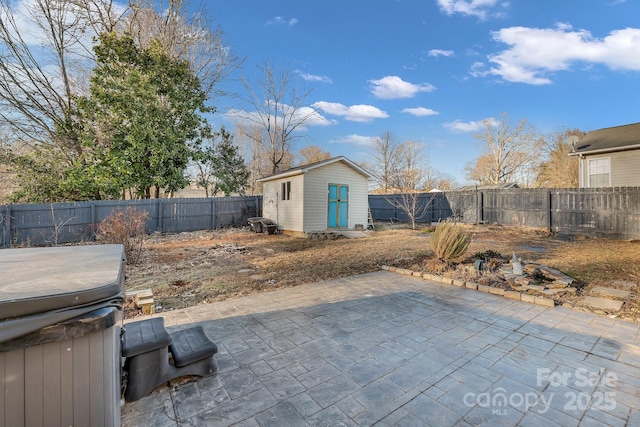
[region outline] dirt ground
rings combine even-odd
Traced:
[[[137,264],[127,266],[126,291],[152,289],[157,311],[170,310],[263,291],[379,270],[382,265],[397,266],[430,273],[437,272],[460,278],[472,278],[476,282],[501,287],[509,286],[494,273],[486,272],[478,277],[471,267],[480,252],[494,251],[508,260],[514,252],[524,261],[544,264],[561,271],[577,280],[578,294],[556,298],[558,303],[574,305],[579,297],[596,285],[619,288],[621,281],[636,284],[640,283],[640,242],[565,237],[552,235],[544,231],[494,225],[466,226],[473,235],[471,246],[465,255],[453,263],[444,264],[435,260],[430,243],[430,234],[424,230],[411,230],[405,227],[378,224],[375,231],[367,231],[364,238],[342,238],[331,240],[304,239],[281,235],[255,234],[247,228],[185,233],[170,235],[154,234],[146,238],[140,260]],[[640,301],[638,289],[634,289],[617,317],[640,321]],[[132,303],[128,303],[124,315],[131,318],[141,313]]]

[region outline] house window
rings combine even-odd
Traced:
[[[588,167],[589,187],[595,188],[596,187],[611,187],[610,174],[610,157],[604,158],[590,159],[588,163]]]
[[[290,200],[291,198],[291,181],[281,182],[281,196],[282,200]]]

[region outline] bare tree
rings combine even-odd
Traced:
[[[237,111],[237,116],[242,121],[243,135],[255,145],[255,155],[260,157],[260,161],[265,160],[269,166],[269,173],[273,174],[287,168],[293,158],[291,151],[295,140],[304,136],[298,132],[303,130],[306,123],[317,114],[314,110],[304,106],[304,102],[311,92],[300,87],[299,82],[289,70],[280,71],[273,68],[267,61],[263,66],[258,66],[262,77],[257,80],[256,89],[245,79],[244,85],[249,97],[248,101],[255,110],[251,112]],[[253,157],[251,161],[257,160]]]
[[[312,146],[305,147],[299,150],[299,157],[301,158],[300,165],[304,165],[314,163],[321,161],[326,160],[331,158],[331,153],[315,145],[310,145]]]
[[[431,166],[427,166],[424,172],[425,176],[424,185],[424,190],[427,191],[434,190],[434,189],[443,191],[455,189],[459,186],[454,177],[449,174],[445,172],[440,171],[436,169]]]
[[[366,168],[371,171],[381,192],[388,193],[394,186],[392,182],[398,166],[399,158],[399,148],[400,144],[394,134],[389,131],[386,131],[375,139],[374,145],[373,164]]]
[[[581,137],[586,133],[577,129],[563,131],[558,132],[547,140],[545,146],[548,158],[541,166],[538,177],[538,182],[541,187],[554,188],[575,188],[579,186],[579,162],[577,157],[569,156],[573,148],[568,138],[573,135]]]
[[[514,126],[507,120],[507,114],[503,113],[500,122],[496,123],[492,120],[484,120],[485,132],[474,137],[484,143],[483,153],[477,160],[466,167],[467,178],[483,184],[494,184],[519,180],[524,187],[532,185],[535,168],[541,157],[543,141],[527,123],[525,118]]]
[[[405,213],[409,219],[413,230],[416,228],[417,220],[425,214],[433,199],[433,194],[425,193],[424,190],[426,174],[426,158],[423,145],[412,141],[407,141],[397,146],[395,150],[395,157],[397,163],[393,171],[393,175],[390,180],[390,184],[398,193],[394,195],[390,195],[387,199],[392,205]]]
[[[220,27],[216,27],[205,11],[199,7],[194,11],[188,10],[188,2],[181,0],[163,0],[159,1],[145,0],[137,0],[131,6],[131,12],[119,27],[120,31],[124,31],[132,35],[140,47],[148,47],[152,42],[159,43],[170,57],[183,59],[190,63],[193,71],[200,79],[203,91],[210,96],[228,94],[219,86],[227,77],[241,65],[242,60],[234,54],[224,42],[224,32]]]
[[[56,130],[67,128],[73,109],[73,99],[78,93],[78,86],[83,70],[91,60],[91,36],[96,29],[88,19],[90,14],[83,12],[73,0],[33,0],[22,10],[14,10],[11,0],[0,0],[0,118],[10,131],[12,138],[30,142],[59,145],[67,155],[68,148],[78,149],[76,142],[63,139]],[[25,27],[25,20],[31,28]]]

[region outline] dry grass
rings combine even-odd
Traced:
[[[391,265],[428,271],[434,268],[434,256],[430,243],[430,234],[406,228],[382,227],[361,239],[314,240],[278,235],[255,234],[247,230],[204,231],[174,235],[156,235],[148,237],[145,242],[141,263],[127,268],[127,290],[152,288],[157,302],[165,309],[179,308],[281,287],[293,286],[378,270],[381,265]],[[640,282],[640,243],[594,239],[560,240],[543,231],[499,226],[467,226],[473,237],[467,254],[456,261],[469,261],[471,255],[491,249],[509,258],[514,251],[526,261],[543,263],[558,269],[585,283],[587,289],[594,284],[611,284],[615,280]],[[624,306],[632,309],[635,305],[635,299]],[[455,268],[454,264],[443,268]],[[129,310],[128,315],[136,314]]]

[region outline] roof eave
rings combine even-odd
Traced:
[[[640,149],[640,144],[631,145],[615,147],[606,148],[593,150],[577,151],[569,153],[570,157],[571,156],[590,154],[599,154],[611,152],[629,151],[631,150]]]

